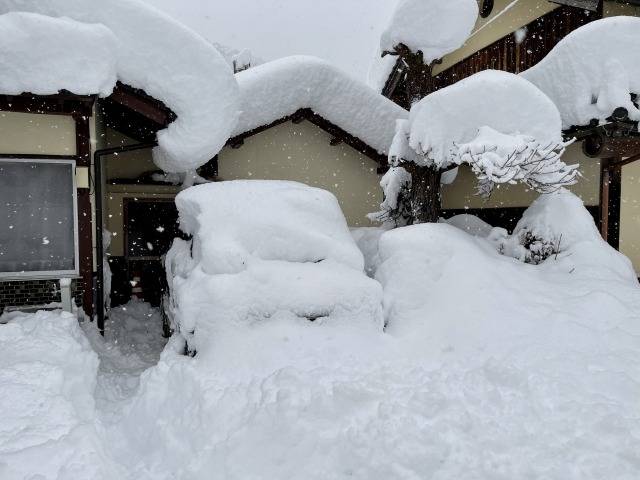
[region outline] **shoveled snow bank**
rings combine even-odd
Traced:
[[[0,23],[0,36],[11,46],[22,40],[29,42],[17,48],[0,48],[0,85],[10,84],[10,93],[28,92],[36,94],[51,94],[66,89],[78,94],[93,94],[108,95],[116,83],[112,65],[116,65],[117,80],[143,90],[152,97],[162,101],[177,114],[177,119],[166,129],[158,132],[158,146],[154,151],[154,160],[159,167],[168,172],[182,172],[196,168],[211,159],[224,146],[236,122],[238,106],[237,86],[229,66],[212,45],[185,27],[146,4],[136,0],[4,0],[0,5],[0,15],[14,11],[35,13],[55,18],[47,20],[32,16],[13,14]],[[35,62],[26,76],[22,56]],[[74,25],[70,20],[57,17],[66,17],[85,24],[102,24],[102,27]],[[96,45],[98,36],[106,40],[104,45]],[[106,77],[98,80],[98,73],[104,73]],[[55,23],[59,33],[52,33]],[[106,34],[107,28],[114,36]],[[24,82],[16,85],[16,79]]]
[[[638,106],[638,100],[632,101],[631,94],[640,96],[640,17],[609,17],[592,22],[572,32],[559,42],[544,59],[521,75],[542,90],[557,106],[561,113],[564,128],[589,124],[592,119],[603,121],[618,107],[626,108],[632,120],[640,121],[640,110]]]
[[[394,134],[396,120],[408,116],[407,112],[390,100],[326,62],[317,58],[305,56],[293,56],[266,63],[237,74],[236,78],[240,86],[241,108],[242,112],[238,124],[233,133],[234,136],[271,123],[294,113],[299,109],[307,108],[361,140],[381,153],[387,153]]]
[[[46,480],[90,480],[123,478],[123,472],[117,470],[103,448],[100,425],[95,422],[93,391],[95,387],[98,359],[80,329],[75,317],[67,313],[42,311],[35,314],[10,313],[0,317],[0,322],[10,322],[0,326],[0,478],[7,480],[39,479]]]
[[[473,29],[478,15],[478,5],[476,0],[400,0],[388,27],[383,33],[381,39],[381,50],[393,51],[394,47],[401,43],[408,47],[414,52],[422,51],[425,63],[429,63],[461,47]]]
[[[218,355],[233,343],[226,338],[263,329],[263,324],[271,323],[303,327],[313,320],[318,325],[344,324],[349,328],[381,328],[379,284],[365,276],[363,257],[352,239],[335,197],[329,192],[294,182],[264,181],[234,181],[196,186],[181,192],[176,199],[182,230],[193,236],[192,245],[177,240],[166,258],[172,302],[170,312],[181,335],[187,339],[189,349],[201,356],[206,352]]]

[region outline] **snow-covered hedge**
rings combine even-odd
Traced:
[[[116,80],[143,90],[152,97],[162,101],[177,114],[177,119],[157,135],[159,146],[154,151],[154,160],[159,167],[168,172],[184,172],[199,167],[215,156],[226,142],[237,121],[238,103],[238,88],[230,68],[210,43],[166,15],[139,0],[5,0],[0,3],[0,15],[10,13],[0,21],[0,34],[3,44],[0,48],[0,94],[28,92],[35,94],[52,94],[64,89],[77,94],[96,94],[107,96],[115,85]],[[8,12],[31,12],[31,15]]]
[[[182,230],[193,236],[192,245],[178,240],[167,256],[167,269],[172,275],[169,280],[174,323],[188,342],[189,350],[201,352],[219,349],[225,332],[246,330],[266,322],[314,322],[318,324],[342,323],[360,328],[381,328],[380,286],[364,274],[364,261],[348,230],[344,217],[334,196],[328,192],[293,182],[267,181],[233,181],[196,186],[181,192],[176,199]]]
[[[561,40],[542,61],[520,75],[534,84],[554,102],[560,111],[564,128],[589,124],[592,119],[603,121],[611,115],[616,108],[621,107],[628,111],[629,118],[636,121],[640,120],[640,111],[637,97],[640,93],[640,17],[609,17],[592,22],[577,29]]]

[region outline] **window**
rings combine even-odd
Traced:
[[[75,178],[75,162],[72,160],[11,158],[13,159],[0,159],[0,278],[49,277],[74,276],[78,274],[77,231],[77,214]]]

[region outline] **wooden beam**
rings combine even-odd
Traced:
[[[11,95],[0,95],[0,110],[24,113],[59,115],[71,115],[80,114],[90,116],[95,98],[94,96],[83,96],[64,93],[54,95],[35,95],[31,94]]]
[[[79,260],[79,269],[83,284],[83,310],[91,319],[93,312],[93,302],[94,298],[93,285],[93,230],[91,201],[89,188],[78,188],[77,193]],[[91,163],[90,131],[89,116],[81,115],[75,115],[76,129],[76,145],[77,165],[90,167]]]
[[[167,107],[161,102],[147,95],[140,90],[133,89],[132,87],[118,83],[111,94],[108,99],[112,101],[128,108],[165,127],[175,119],[176,115]]]
[[[611,158],[609,159],[603,159],[601,163],[600,190],[600,231],[603,239],[613,247],[619,249],[620,222],[621,186],[621,168],[618,164],[619,158]]]

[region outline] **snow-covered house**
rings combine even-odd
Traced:
[[[133,291],[157,303],[163,276],[160,258],[178,232],[174,199],[184,181],[227,180],[243,178],[296,180],[334,192],[351,226],[368,225],[366,214],[377,209],[383,196],[379,184],[397,119],[407,117],[407,112],[390,100],[323,61],[309,57],[291,57],[250,68],[235,75],[211,46],[173,21],[131,0],[112,0],[110,9],[99,8],[96,3],[54,1],[10,2],[0,8],[0,28],[12,28],[30,41],[0,47],[0,61],[8,65],[0,75],[0,154],[5,155],[4,168],[42,169],[43,162],[63,161],[69,164],[66,189],[75,192],[67,205],[59,205],[67,217],[58,231],[41,222],[31,225],[10,216],[0,230],[0,248],[8,260],[0,266],[0,307],[60,301],[58,277],[72,277],[71,288],[86,312],[102,311],[102,263],[111,266],[112,301],[126,301]],[[19,216],[32,215],[36,219],[58,193],[41,188],[48,178],[31,172],[29,184],[17,182],[8,197],[30,198],[26,191],[43,191],[43,197],[14,203]],[[63,257],[73,264],[62,270],[42,259],[50,255]],[[135,15],[122,26],[114,18],[120,8],[132,9]],[[75,43],[87,46],[73,62],[64,57]],[[51,46],[48,64],[36,53],[45,41]],[[190,54],[176,60],[172,53],[178,43]],[[20,239],[30,240],[26,249],[8,248]],[[94,68],[87,73],[79,65],[91,60]],[[23,257],[46,266],[35,270]],[[101,62],[94,59],[92,50],[101,52]],[[14,179],[3,172],[4,186]],[[189,82],[175,72],[188,72]],[[8,13],[24,9],[36,14]],[[142,31],[135,26],[144,23],[150,26]],[[42,74],[53,70],[60,78]],[[64,245],[68,252],[54,250]]]
[[[571,189],[580,196],[600,226],[604,237],[634,261],[636,269],[640,272],[640,162],[633,163],[640,153],[640,139],[637,126],[638,70],[640,52],[637,48],[640,26],[611,19],[616,16],[640,17],[640,3],[631,1],[586,0],[582,1],[546,1],[478,0],[478,17],[464,44],[432,62],[429,76],[411,75],[411,62],[401,55],[389,55],[376,60],[371,71],[370,84],[403,107],[409,108],[409,92],[419,90],[425,95],[453,84],[482,70],[495,69],[521,74],[548,95],[561,111],[566,139],[576,137],[577,141],[566,149],[563,159],[568,164],[579,164],[583,177]],[[461,168],[455,182],[443,188],[443,207],[447,216],[462,213],[475,214],[492,224],[512,228],[524,209],[536,198],[537,193],[522,186],[502,186],[487,200],[474,195],[476,179],[469,168]],[[582,116],[575,114],[576,102],[585,102],[602,108],[581,108]],[[616,105],[605,105],[605,99],[617,98],[611,91],[624,92]],[[579,29],[596,21],[602,26]],[[609,25],[601,23],[603,19],[610,21]]]
[[[61,302],[70,309],[70,295],[88,315],[102,311],[103,245],[102,217],[106,217],[105,178],[115,165],[128,165],[127,152],[143,152],[165,171],[180,174],[207,164],[226,142],[238,117],[238,86],[227,63],[209,43],[168,17],[136,0],[51,0],[39,1],[3,1],[0,7],[0,200],[3,206],[0,224],[0,308]],[[179,47],[184,55],[172,53]]]

